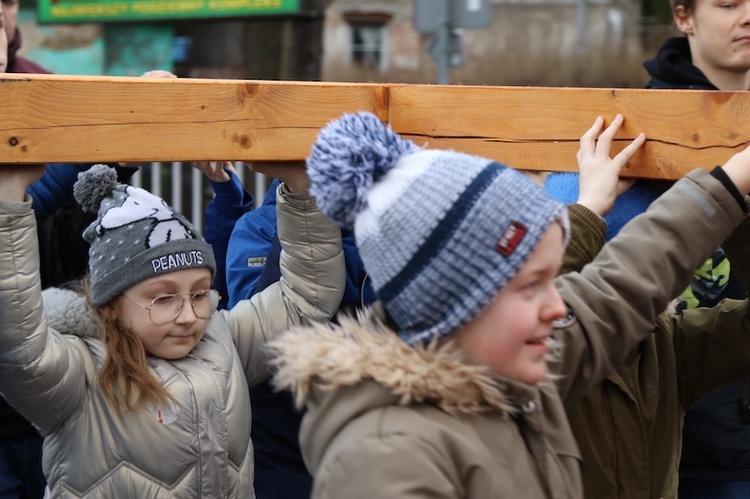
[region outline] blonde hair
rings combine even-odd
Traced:
[[[100,337],[106,348],[106,355],[98,376],[98,385],[119,413],[123,403],[128,410],[135,411],[142,409],[149,404],[160,408],[173,401],[173,397],[153,374],[148,365],[145,348],[140,338],[132,331],[122,326],[119,320],[122,298],[118,297],[102,306],[92,305],[88,278],[83,285],[86,297],[93,316],[97,322]]]

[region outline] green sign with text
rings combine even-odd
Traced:
[[[38,0],[38,18],[41,23],[95,22],[199,18],[244,16],[298,13],[300,0]]]

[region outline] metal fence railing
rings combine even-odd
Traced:
[[[214,193],[207,178],[189,162],[154,162],[142,165],[131,178],[129,183],[135,186],[141,187],[161,197],[176,210],[182,213],[202,232],[206,222],[205,217],[205,210]],[[248,191],[252,193],[257,207],[261,203],[272,180],[261,174],[251,172],[240,162],[235,162],[234,166],[240,178]]]

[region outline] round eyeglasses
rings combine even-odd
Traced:
[[[194,292],[179,294],[166,294],[155,297],[148,306],[142,304],[125,295],[128,300],[140,306],[148,311],[149,317],[153,324],[160,326],[175,321],[182,311],[185,301],[185,296],[189,297],[191,306],[196,317],[203,319],[208,319],[213,313],[217,309],[220,298],[220,294],[214,289],[207,289]]]

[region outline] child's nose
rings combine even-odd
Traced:
[[[543,319],[546,321],[553,321],[565,317],[567,313],[567,306],[557,291],[557,289],[553,287],[550,294],[550,300],[544,310],[544,315]]]
[[[179,313],[175,319],[175,323],[180,324],[187,324],[197,321],[197,316],[189,300],[186,298]]]

